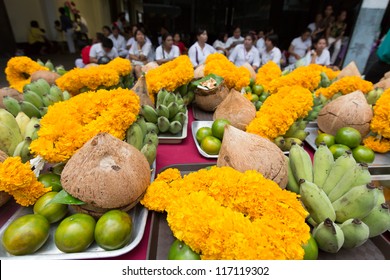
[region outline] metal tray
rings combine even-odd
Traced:
[[[332,254],[319,251],[319,260],[379,260],[390,259],[389,253],[390,249],[390,243],[382,240],[385,237],[379,236],[369,240],[366,243],[359,247],[351,249],[342,249],[336,254]],[[153,210],[152,216],[150,232],[148,244],[147,259],[150,260],[166,260],[168,255],[169,249],[175,239],[166,221],[166,213],[154,212]],[[201,163],[199,164],[185,164],[166,166],[162,171],[168,168],[176,168],[181,171],[181,174],[184,175],[212,165],[209,163]],[[384,252],[388,252],[386,256]]]
[[[187,137],[187,133],[188,127],[187,129],[188,123],[188,109],[186,112],[186,120],[183,126],[183,127],[182,131],[176,134],[172,134],[168,132],[164,133],[159,133],[158,135],[159,143],[164,144],[175,144],[180,143]]]
[[[213,119],[213,113],[215,112],[208,112],[204,111],[197,106],[196,102],[193,102],[192,104],[192,108],[193,116],[195,120],[206,121],[212,121]]]
[[[139,203],[127,213],[131,216],[133,225],[130,242],[125,247],[115,250],[107,251],[99,247],[95,241],[86,251],[77,253],[64,253],[57,248],[54,242],[54,237],[55,231],[60,222],[51,224],[49,236],[48,240],[45,243],[38,251],[33,254],[20,256],[15,256],[8,253],[1,243],[0,246],[0,260],[5,259],[21,260],[32,259],[79,259],[91,259],[115,257],[129,252],[135,248],[140,242],[144,234],[148,214],[148,210]],[[24,215],[33,213],[33,207],[20,207],[0,229],[0,236],[2,237],[6,228],[7,228],[9,224],[19,217]],[[156,162],[155,160],[151,167],[151,183],[154,180],[156,171]],[[75,213],[70,210],[68,215]]]
[[[373,163],[369,164],[369,166],[377,166],[390,165],[390,153],[380,154],[382,153],[375,153],[375,159]],[[306,137],[305,141],[315,150],[317,150],[317,147],[315,143],[315,139],[317,138],[318,134],[318,128],[314,127],[306,127],[305,131],[308,131],[310,134]]]

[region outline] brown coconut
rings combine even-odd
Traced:
[[[229,93],[229,89],[226,87],[224,82],[221,83],[221,84],[213,89],[208,90],[204,90],[197,88],[195,90],[195,101],[198,107],[202,110],[206,111],[211,112],[215,111],[216,107],[227,97]]]
[[[15,89],[9,87],[5,87],[0,89],[0,108],[6,109],[3,103],[3,97],[8,96],[12,97],[18,100],[18,101],[22,101],[23,99],[23,94],[19,92]]]
[[[45,70],[41,70],[34,72],[31,76],[31,83],[40,79],[44,79],[51,85],[55,84],[56,79],[60,77],[61,77],[58,73],[50,71]]]
[[[370,123],[373,116],[373,112],[364,95],[360,90],[354,92],[337,98],[324,106],[319,113],[317,120],[319,128],[322,131],[329,134],[335,135],[338,130],[343,127],[352,127],[358,130],[364,138],[369,133],[370,129]]]
[[[213,115],[213,120],[220,119],[226,119],[230,121],[231,125],[237,128],[245,131],[247,125],[255,118],[256,114],[256,110],[254,105],[246,98],[239,92],[234,89],[231,89],[228,95],[217,107]]]
[[[225,127],[224,135],[216,166],[229,166],[241,172],[244,172],[248,170],[255,170],[261,173],[264,177],[272,180],[278,184],[283,189],[286,187],[288,178],[287,165],[284,154],[274,143],[267,139],[254,134],[242,131],[230,125]]]
[[[74,207],[76,211],[88,213],[96,217],[100,216],[107,211],[113,209],[119,209],[124,211],[128,211],[136,205],[142,197],[150,183],[151,177],[150,166],[144,155],[138,150],[131,145],[107,133],[100,133],[84,144],[69,160],[64,167],[61,176],[61,182],[64,190],[87,204]]]
[[[254,80],[256,80],[256,73],[252,66],[247,62],[245,62],[242,66],[249,70],[251,77]]]
[[[7,201],[8,202],[11,197],[7,192],[1,191],[0,192],[0,207],[4,205]],[[0,150],[0,162],[4,162],[5,160],[8,156],[7,154]]]
[[[340,79],[344,77],[351,76],[361,77],[361,75],[354,61],[351,61],[347,66],[342,69],[336,78],[336,79]]]
[[[389,87],[390,89],[390,78],[385,78],[387,79],[382,79],[377,83],[374,85],[374,88],[382,88],[384,90],[388,89]]]
[[[194,79],[199,79],[204,77],[205,75],[204,76],[204,71],[205,65],[204,64],[200,64],[194,71]]]
[[[142,66],[141,69],[141,71],[146,73],[147,72],[158,67],[159,65],[154,61],[148,63],[147,64]]]
[[[143,74],[138,80],[131,90],[132,90],[139,96],[140,100],[140,105],[148,105],[154,107],[154,104],[151,99],[148,92],[145,76]]]

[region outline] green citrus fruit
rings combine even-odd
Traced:
[[[355,157],[356,162],[361,163],[372,163],[375,159],[375,154],[373,150],[365,146],[360,145],[353,149],[352,148],[352,152],[354,159]]]
[[[169,250],[168,255],[168,260],[200,260],[200,258],[199,254],[195,253],[190,247],[183,242],[176,239],[172,244]]]
[[[359,131],[354,128],[350,127],[344,127],[339,129],[336,133],[335,138],[335,143],[345,145],[352,149],[360,145],[362,138],[362,137]]]
[[[54,240],[57,248],[63,252],[68,253],[80,252],[84,251],[91,245],[94,240],[94,231],[96,222],[94,218],[88,214],[80,213],[76,213],[62,220],[57,228],[54,236]]]
[[[335,144],[331,146],[330,145],[329,149],[332,153],[335,160],[336,159],[345,153],[346,151],[351,150],[348,146],[341,144]]]
[[[217,138],[213,136],[206,136],[201,142],[201,149],[205,152],[210,155],[218,155],[219,151],[221,147],[221,141]]]
[[[259,99],[262,103],[263,102],[268,98],[269,94],[267,92],[263,92],[259,97]]]
[[[37,251],[45,243],[49,236],[50,224],[44,216],[37,214],[29,214],[20,217],[11,222],[4,232],[2,239],[3,246],[7,252],[13,255],[22,255],[31,254]]]
[[[320,133],[315,140],[315,143],[317,147],[319,146],[321,142],[325,142],[325,144],[329,147],[335,144],[335,137],[333,135],[325,133]]]
[[[38,181],[42,183],[45,187],[52,187],[52,191],[54,191],[58,192],[62,190],[61,179],[60,175],[53,173],[48,173],[44,174],[40,174],[38,178]]]
[[[56,196],[58,192],[48,192],[39,198],[34,205],[33,210],[35,214],[40,214],[46,218],[49,222],[50,223],[54,223],[64,218],[67,213],[69,207],[65,204],[55,203],[51,203],[52,199]]]
[[[252,88],[249,86],[247,86],[244,88],[246,93],[251,92],[252,92]]]
[[[198,129],[196,133],[196,139],[199,144],[200,144],[204,137],[208,136],[212,136],[212,131],[211,127],[202,127]]]
[[[212,127],[212,135],[217,138],[221,140],[223,139],[224,130],[226,125],[230,124],[230,121],[229,121],[225,119],[217,119],[213,122]]]
[[[113,250],[121,248],[128,244],[131,238],[132,225],[132,221],[130,216],[126,212],[118,210],[110,210],[101,216],[98,220],[96,224],[94,235],[95,240],[98,245],[102,248],[106,250]]]
[[[253,87],[254,84],[255,86],[255,79],[251,77],[250,79],[250,83],[249,86],[252,87]]]
[[[255,94],[252,93],[251,96],[251,100],[249,101],[254,102],[260,101],[259,100],[259,96]]]
[[[252,86],[252,93],[253,93],[259,96],[263,93],[264,89],[265,88],[261,85],[258,85],[256,84]]]
[[[304,255],[304,260],[317,260],[318,258],[318,246],[316,241],[312,235],[310,233],[310,237],[307,243],[302,246],[304,250],[305,254]]]

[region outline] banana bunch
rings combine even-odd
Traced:
[[[313,106],[311,110],[308,114],[304,119],[306,121],[315,121],[317,118],[319,113],[324,106],[328,101],[326,98],[321,95],[318,97],[313,94]]]
[[[176,94],[180,94],[183,99],[184,103],[186,106],[190,104],[191,104],[195,97],[194,89],[197,87],[194,84],[190,83],[189,84],[185,84],[177,88],[175,91]]]
[[[4,151],[8,156],[12,156],[17,146],[23,139],[20,129],[16,120],[14,116],[9,112],[1,107],[0,112],[0,150]]]
[[[153,127],[154,124],[158,129],[154,129],[156,133],[164,133],[168,132],[172,134],[176,134],[182,131],[184,125],[187,117],[186,114],[187,109],[183,99],[179,93],[174,94],[163,89],[157,95],[156,105],[156,109],[148,105],[142,105],[141,110],[141,115],[146,119],[148,127]]]
[[[141,151],[141,153],[145,156],[151,166],[156,159],[158,143],[159,143],[156,127],[148,126],[143,116],[138,116],[137,121],[132,124],[126,131],[126,142],[132,145],[136,148]]]
[[[372,185],[370,173],[366,164],[358,164],[349,151],[335,160],[331,152],[325,143],[321,144],[314,154],[312,163],[310,156],[301,146],[294,143],[291,148],[287,161],[288,167],[288,180],[287,189],[299,194],[302,202],[309,214],[307,221],[314,227],[313,234],[321,250],[335,254],[341,248],[353,248],[361,245],[370,238],[378,235],[390,229],[390,214],[388,205],[386,204],[382,188]]]
[[[284,135],[276,137],[273,142],[283,151],[289,151],[291,148],[293,143],[295,143],[299,145],[303,145],[303,142],[309,134],[309,132],[305,131],[306,125],[307,125],[307,121],[300,119],[299,119],[291,125],[291,126]]]
[[[366,100],[367,98],[367,103],[371,105],[375,105],[376,102],[381,96],[384,91],[383,88],[377,88],[373,90],[372,90],[366,94],[365,93]]]
[[[55,66],[54,65],[49,58],[46,62],[44,62],[38,58],[37,61],[37,62],[39,65],[47,67],[51,72],[55,72],[61,76],[67,72],[63,65]]]
[[[48,106],[61,101],[67,100],[71,97],[68,91],[63,92],[55,85],[50,86],[48,82],[44,79],[40,79],[36,81],[26,85],[23,90],[23,100],[19,101],[12,97],[6,95],[3,99],[3,102],[6,109],[16,117],[19,112],[24,112],[27,116],[31,118],[33,117],[40,118],[47,113]]]

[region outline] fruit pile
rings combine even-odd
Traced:
[[[308,122],[305,120],[299,119],[291,125],[284,135],[279,136],[274,139],[274,143],[283,151],[289,151],[293,143],[295,143],[299,145],[302,145],[304,141],[309,134],[309,132],[305,131],[306,126]]]
[[[302,202],[310,215],[307,221],[314,227],[313,236],[321,250],[332,253],[336,253],[342,248],[354,248],[363,244],[370,238],[378,235],[390,229],[390,216],[389,207],[385,202],[385,198],[382,189],[371,185],[371,177],[366,165],[357,163],[349,150],[335,160],[332,153],[325,143],[322,143],[316,151],[312,162],[310,156],[301,146],[293,144],[290,150],[288,161],[288,182],[287,189],[300,194]]]
[[[196,132],[196,139],[198,143],[203,151],[210,155],[218,155],[221,147],[224,131],[226,125],[230,124],[229,120],[223,119],[217,119],[212,123],[211,127],[203,127],[199,128]]]
[[[150,126],[154,125],[154,129],[157,134],[162,133],[168,132],[172,134],[177,134],[182,131],[182,130],[187,118],[186,111],[187,113],[187,108],[181,95],[178,93],[169,92],[163,89],[158,93],[156,103],[156,107],[154,108],[148,105],[142,105],[141,110],[141,114],[145,119],[147,121],[147,125]]]
[[[255,106],[257,111],[258,111],[263,103],[270,94],[268,92],[264,91],[264,87],[261,85],[255,84],[254,80],[252,79],[251,78],[250,85],[244,88],[246,93],[250,93],[250,100],[254,105]]]
[[[360,133],[357,129],[350,127],[343,127],[338,130],[335,135],[320,132],[316,138],[315,143],[318,148],[321,142],[325,142],[327,146],[328,146],[334,157],[335,160],[347,151],[352,151],[352,155],[358,163],[373,163],[375,159],[375,155],[374,151],[369,148],[365,146],[361,145],[362,137]]]

